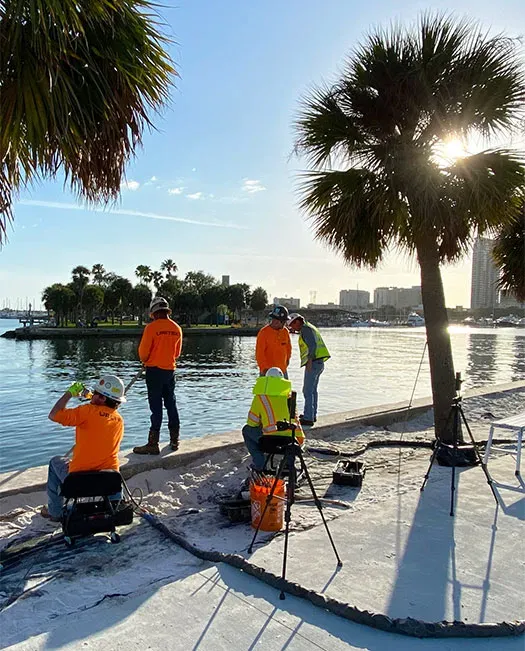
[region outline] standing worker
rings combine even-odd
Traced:
[[[331,357],[318,329],[313,325],[305,320],[303,316],[297,313],[292,313],[289,317],[287,325],[290,332],[299,334],[300,365],[305,367],[303,387],[304,405],[304,413],[300,417],[301,424],[307,426],[313,426],[317,418],[318,396],[318,385],[320,376],[324,370],[324,362]]]
[[[288,311],[286,307],[277,304],[269,315],[271,320],[269,324],[260,329],[257,335],[255,356],[260,372],[260,376],[264,376],[269,368],[276,367],[281,369],[285,378],[288,378],[287,371],[292,352],[291,339],[288,330],[284,327],[288,317]]]
[[[47,486],[48,504],[41,509],[41,516],[55,522],[61,521],[64,499],[61,494],[61,487],[69,472],[108,470],[119,470],[118,454],[124,431],[124,422],[117,410],[121,403],[126,402],[124,385],[120,378],[113,375],[104,375],[98,382],[89,403],[70,409],[66,408],[71,398],[81,396],[85,388],[81,382],[74,382],[52,408],[48,416],[49,419],[64,426],[75,427],[75,444],[71,461],[65,457],[55,456],[49,462]]]
[[[151,412],[151,427],[149,432],[148,441],[145,445],[133,448],[133,453],[156,455],[160,454],[159,441],[163,415],[163,402],[168,415],[168,427],[170,435],[170,447],[174,452],[179,446],[180,423],[175,396],[175,376],[176,360],[181,355],[182,341],[182,330],[179,325],[169,318],[171,311],[167,300],[161,297],[155,297],[150,304],[150,316],[154,319],[144,329],[138,351],[140,359],[146,368],[146,381],[149,405]]]

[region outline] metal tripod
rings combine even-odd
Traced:
[[[288,468],[288,485],[286,494],[285,523],[285,536],[282,571],[281,578],[285,580],[286,574],[289,532],[289,528],[291,517],[291,509],[295,501],[295,492],[297,484],[297,476],[296,459],[299,460],[301,470],[306,478],[316,506],[320,514],[337,561],[337,566],[341,568],[343,564],[339,556],[323,512],[322,505],[318,497],[305,463],[301,448],[295,437],[296,424],[284,421],[278,425],[283,425],[283,429],[289,429],[293,432],[290,441],[285,443],[283,447],[283,456],[279,464],[270,492],[267,497],[263,511],[247,552],[252,553],[254,544],[266,512],[270,504],[279,481],[282,477],[284,469]],[[281,588],[280,599],[285,599],[285,593]]]
[[[445,428],[446,429],[451,420],[453,425],[452,454],[450,454],[452,471],[451,476],[451,493],[450,516],[454,516],[454,502],[456,487],[455,480],[456,466],[470,466],[475,464],[469,463],[458,463],[459,447],[461,423],[465,425],[467,431],[472,444],[472,448],[475,454],[475,458],[482,469],[493,494],[496,504],[499,504],[497,495],[494,488],[492,478],[480,453],[462,408],[461,384],[462,382],[460,373],[456,373],[456,397],[453,399],[451,408]],[[434,461],[439,453],[445,451],[445,453],[449,453],[449,446],[438,439],[434,448],[430,461],[428,469],[421,486],[420,491],[424,491],[425,486],[429,477]]]

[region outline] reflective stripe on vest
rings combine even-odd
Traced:
[[[283,436],[291,436],[291,430],[278,431],[277,422],[279,421],[288,420],[289,416],[287,398],[264,395],[258,395],[259,399],[263,408],[262,421],[262,430],[263,434],[269,434]]]
[[[313,330],[315,337],[316,347],[314,357],[313,359],[320,359],[325,361],[331,357],[318,329],[306,320],[304,324]],[[308,361],[308,347],[300,333],[298,340],[301,360],[301,367],[306,365]]]

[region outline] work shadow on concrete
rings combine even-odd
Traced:
[[[474,589],[472,585],[464,586],[458,578],[455,527],[459,488],[462,473],[470,469],[457,468],[453,506],[456,517],[450,516],[452,492],[443,490],[443,483],[450,485],[451,477],[446,473],[436,481],[429,481],[424,491],[420,495],[390,598],[386,613],[393,618],[403,618],[409,616],[428,621],[454,620],[459,622],[463,619],[461,608],[462,588]],[[497,527],[498,507],[496,504],[489,551],[487,557],[485,581],[478,588],[482,590],[479,622],[484,622],[486,610]]]
[[[494,491],[495,491],[499,506],[505,515],[516,518],[520,520],[525,520],[525,497],[519,497],[519,494],[525,494],[525,486],[523,481],[520,476],[520,486],[516,486],[509,484],[498,482],[493,482]]]
[[[214,647],[213,642],[217,633],[215,628],[221,618],[221,611],[232,607],[229,596],[244,597],[251,603],[256,603],[259,619],[256,625],[248,626],[243,647],[247,651],[263,648],[284,650],[295,648],[337,648],[367,649],[371,651],[383,651],[387,649],[409,651],[420,651],[422,643],[420,639],[391,634],[346,620],[311,604],[305,600],[286,594],[285,600],[280,600],[279,591],[224,564],[219,564],[214,574],[208,579],[207,588],[225,590],[224,594],[212,615],[205,624],[191,651],[203,651]],[[493,651],[493,640],[461,640],[462,651]],[[500,651],[518,651],[519,645],[513,640],[501,639],[498,643]],[[425,640],[425,651],[442,651],[443,639]]]
[[[1,649],[21,642],[29,637],[47,633],[45,648],[56,649],[71,643],[78,643],[85,637],[99,633],[117,624],[127,617],[156,591],[169,582],[182,579],[202,569],[204,563],[173,544],[160,533],[141,521],[139,525],[121,529],[121,542],[114,546],[103,535],[81,540],[74,549],[58,546],[44,554],[30,558],[2,577],[2,592],[16,598],[0,615]],[[64,626],[63,622],[97,607],[104,616],[90,618],[88,631],[76,626]],[[119,604],[118,608],[105,608],[108,603]]]

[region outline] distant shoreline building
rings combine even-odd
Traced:
[[[413,286],[409,288],[387,287],[379,287],[374,290],[374,307],[378,309],[385,306],[391,306],[398,310],[405,309],[421,309],[422,305],[421,286]]]
[[[341,307],[352,308],[368,308],[370,301],[370,292],[356,289],[357,290],[341,290],[339,294],[339,304]]]
[[[492,255],[494,240],[487,238],[478,238],[474,241],[472,264],[471,295],[471,309],[494,308],[498,306],[498,299],[499,291],[497,285],[499,277],[499,271],[494,262]]]
[[[285,307],[290,310],[296,310],[300,309],[300,298],[286,297],[283,298],[275,297],[273,301],[275,305],[281,305]]]

